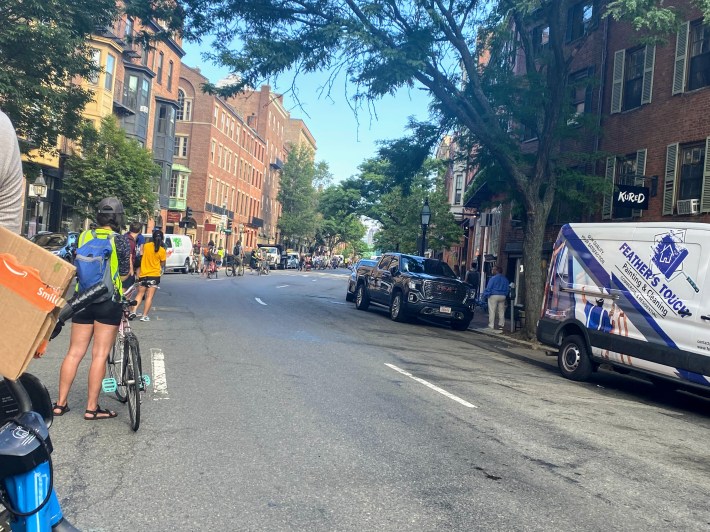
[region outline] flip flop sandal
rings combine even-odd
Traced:
[[[58,403],[53,403],[52,408],[54,417],[58,417],[62,416],[70,411],[68,404],[62,405],[56,404]],[[55,410],[59,410],[59,413],[55,412]]]
[[[85,410],[84,420],[98,420],[109,419],[117,417],[117,413],[109,410],[103,409],[97,405],[97,410]],[[88,415],[92,417],[85,417]]]

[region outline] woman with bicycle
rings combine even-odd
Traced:
[[[203,273],[204,277],[209,277],[210,268],[214,268],[214,261],[216,260],[214,242],[210,240],[207,245],[202,251]]]
[[[122,306],[112,298],[102,302],[92,304],[73,316],[69,349],[61,365],[59,384],[59,396],[53,407],[54,416],[61,416],[69,412],[68,395],[79,366],[93,338],[92,358],[88,379],[88,393],[87,404],[84,416],[84,420],[97,420],[117,417],[115,412],[101,408],[98,403],[98,399],[106,368],[106,361],[115,340],[122,314]],[[78,241],[82,243],[95,236],[99,238],[113,238],[113,251],[110,258],[111,276],[116,279],[116,292],[119,302],[123,289],[122,282],[128,279],[130,272],[130,245],[124,236],[119,234],[124,225],[124,214],[122,202],[114,197],[102,199],[98,204],[96,218],[97,228],[92,232],[83,232]]]
[[[138,315],[136,312],[141,302],[145,299],[144,308],[140,321],[146,322],[150,320],[149,314],[155,293],[160,282],[162,272],[165,266],[167,256],[165,248],[163,244],[164,238],[162,231],[158,229],[154,229],[152,235],[152,243],[146,243],[143,248],[143,253],[141,263],[141,276],[138,281],[139,283],[138,292],[136,298],[136,304],[131,311],[128,319],[133,319]]]

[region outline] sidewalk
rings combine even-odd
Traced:
[[[545,348],[542,345],[535,341],[520,338],[521,329],[517,329],[514,333],[511,333],[510,328],[509,310],[507,307],[505,326],[505,330],[493,329],[488,328],[488,319],[489,315],[480,308],[476,308],[475,315],[469,326],[468,330],[478,334],[482,334],[493,337],[500,337],[508,341],[514,342],[535,350],[541,350]]]

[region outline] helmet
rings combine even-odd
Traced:
[[[118,198],[114,197],[107,197],[100,201],[97,207],[97,213],[114,214],[123,214],[124,212],[122,202]]]
[[[603,305],[604,301],[604,298],[597,298],[596,300],[596,304],[599,306]]]
[[[154,239],[160,237],[158,238],[164,239],[164,235],[162,231],[161,230],[156,228],[157,229],[153,229],[152,234],[152,235]]]
[[[208,243],[208,246],[214,246],[214,243],[211,239]]]

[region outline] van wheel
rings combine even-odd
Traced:
[[[593,370],[593,364],[588,354],[586,344],[583,338],[576,336],[568,336],[564,338],[558,353],[558,366],[560,371],[565,378],[576,381],[584,381],[589,378]]]
[[[366,310],[369,306],[369,298],[366,292],[365,286],[362,283],[357,286],[355,297],[355,305],[358,310]]]
[[[186,258],[185,263],[181,273],[186,274],[189,272],[190,268],[190,260]]]

